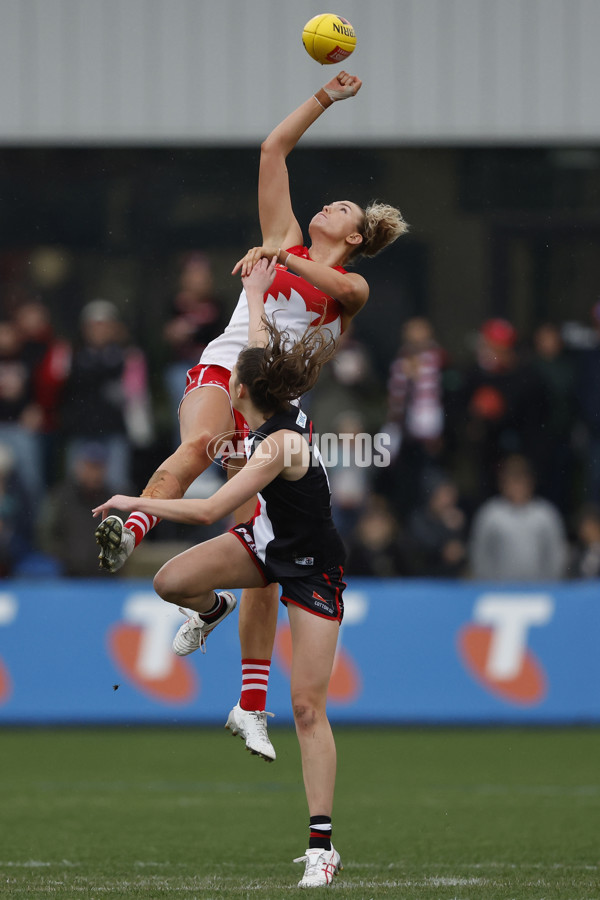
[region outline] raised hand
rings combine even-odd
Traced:
[[[241,270],[242,279],[250,274],[252,270],[261,258],[271,259],[278,256],[278,248],[274,247],[258,246],[249,249],[245,255],[236,263],[231,273],[234,274]]]
[[[341,72],[327,83],[323,88],[332,101],[343,100],[355,96],[362,86],[362,82],[357,76],[351,75],[342,70]]]
[[[277,258],[275,254],[269,261],[266,257],[261,257],[254,265],[251,271],[246,275],[242,275],[242,284],[248,293],[248,289],[255,288],[257,292],[264,295],[271,285],[275,277],[276,271]]]

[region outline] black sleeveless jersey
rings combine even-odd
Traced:
[[[289,410],[275,414],[255,432],[250,432],[246,445],[248,458],[255,454],[264,438],[284,428],[303,436],[309,446],[310,452],[308,470],[299,480],[290,481],[278,476],[258,494],[259,506],[253,521],[254,539],[258,556],[274,575],[285,578],[323,572],[331,566],[343,566],[345,558],[344,546],[333,522],[331,511],[329,482],[321,455],[312,438],[312,424],[298,407],[290,406]]]

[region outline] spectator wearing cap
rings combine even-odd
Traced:
[[[495,492],[495,474],[499,461],[510,454],[519,453],[530,458],[536,472],[544,451],[544,429],[549,406],[547,390],[537,371],[521,357],[517,345],[517,332],[511,323],[503,319],[491,319],[483,323],[478,335],[475,361],[466,371],[459,401],[462,434],[458,449],[470,484],[464,488],[476,506]]]
[[[579,362],[577,374],[577,395],[579,412],[586,431],[585,468],[585,501],[600,505],[600,301],[592,307],[591,314],[592,325],[597,337],[595,345],[581,351],[579,355]]]
[[[65,400],[62,412],[62,429],[66,439],[67,470],[71,471],[82,445],[92,441],[101,443],[107,452],[106,474],[108,490],[122,490],[131,485],[131,462],[132,442],[142,446],[150,441],[152,434],[150,416],[146,360],[142,351],[129,342],[127,330],[114,303],[99,298],[87,304],[82,311],[80,325],[80,339],[73,352],[64,393]]]
[[[90,510],[104,499],[109,489],[107,479],[108,448],[102,442],[80,442],[74,455],[72,469],[49,493],[41,508],[38,525],[38,540],[43,551],[60,563],[62,574],[72,577],[93,577],[101,574],[98,558],[98,549],[89,527]]]

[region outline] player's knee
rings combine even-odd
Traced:
[[[153,579],[153,586],[155,591],[164,601],[176,604],[180,602],[180,595],[168,563],[160,569]]]
[[[315,725],[324,712],[321,708],[322,705],[309,693],[300,692],[292,697],[292,704],[294,720],[298,730],[303,731],[310,731]]]
[[[272,584],[261,588],[245,589],[242,594],[242,603],[244,603],[246,611],[255,619],[262,622],[271,615],[277,615],[279,594],[278,586]]]
[[[186,458],[186,461],[193,464],[198,467],[205,465],[207,460],[210,461],[210,453],[214,452],[213,437],[209,432],[206,431],[188,438],[180,445],[179,453]]]

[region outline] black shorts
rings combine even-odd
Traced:
[[[322,573],[317,573],[299,577],[282,578],[280,582],[282,590],[281,602],[285,604],[292,603],[305,609],[317,616],[341,622],[343,618],[344,607],[342,595],[346,585],[342,579],[344,569],[340,566],[332,566]]]
[[[247,551],[263,577],[265,585],[272,583],[280,583],[282,590],[280,601],[286,605],[291,603],[305,609],[315,615],[342,623],[344,609],[342,595],[346,585],[343,579],[343,566],[331,566],[321,573],[309,573],[298,576],[279,576],[263,563],[257,554],[252,531],[251,523],[244,523],[230,528],[230,533],[235,535]]]

